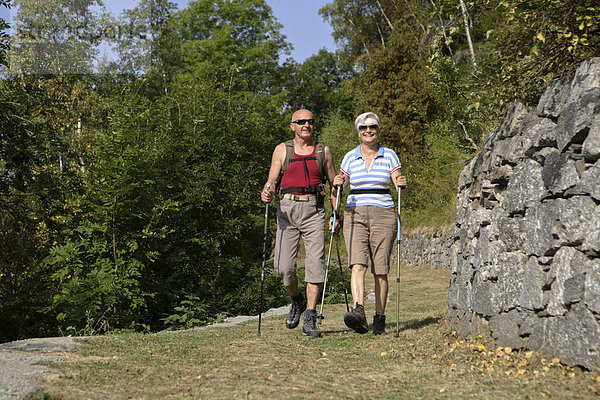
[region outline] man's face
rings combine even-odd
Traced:
[[[314,118],[311,112],[303,110],[295,112],[289,127],[294,131],[296,135],[302,138],[307,138],[311,136],[314,129]]]

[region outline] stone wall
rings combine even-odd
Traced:
[[[574,77],[552,82],[541,98],[537,107],[529,112],[521,103],[512,104],[499,128],[489,134],[480,154],[463,171],[459,180],[457,215],[453,233],[454,250],[447,313],[459,333],[465,335],[489,332],[505,346],[545,351],[570,364],[591,368],[600,367],[600,58],[594,58],[581,64]]]
[[[401,259],[404,258],[410,266],[416,266],[427,265],[435,269],[446,268],[450,268],[454,253],[453,247],[454,242],[453,235],[441,231],[430,234],[420,234],[418,233],[401,236],[401,240],[400,249]],[[396,249],[392,254],[396,255]]]

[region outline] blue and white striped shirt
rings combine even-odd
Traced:
[[[361,154],[360,145],[345,155],[342,161],[341,168],[342,173],[349,177],[350,186],[351,190],[356,189],[389,189],[390,185],[391,173],[401,168],[397,154],[392,150],[386,147],[380,145],[377,156],[373,159],[368,169],[365,166],[365,161]],[[348,196],[346,203],[346,207],[353,207],[369,205],[385,208],[393,208],[394,204],[390,194],[352,194]]]

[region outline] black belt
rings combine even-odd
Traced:
[[[366,194],[390,194],[390,190],[388,189],[352,189],[349,194],[351,195]]]

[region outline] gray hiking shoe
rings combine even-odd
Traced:
[[[344,321],[347,326],[352,329],[358,333],[363,334],[368,331],[368,325],[364,309],[364,306],[360,304],[357,304],[350,309],[352,310],[344,314]]]
[[[381,335],[385,334],[385,314],[378,314],[376,313],[373,318],[373,335]]]
[[[306,302],[301,292],[297,297],[291,297],[291,304],[290,309],[288,315],[286,319],[286,326],[288,329],[292,329],[296,328],[299,324],[300,317],[306,309]]]
[[[304,312],[303,319],[304,319],[303,326],[303,336],[320,337],[322,332],[316,327],[317,317],[316,310],[312,309],[308,309]]]

